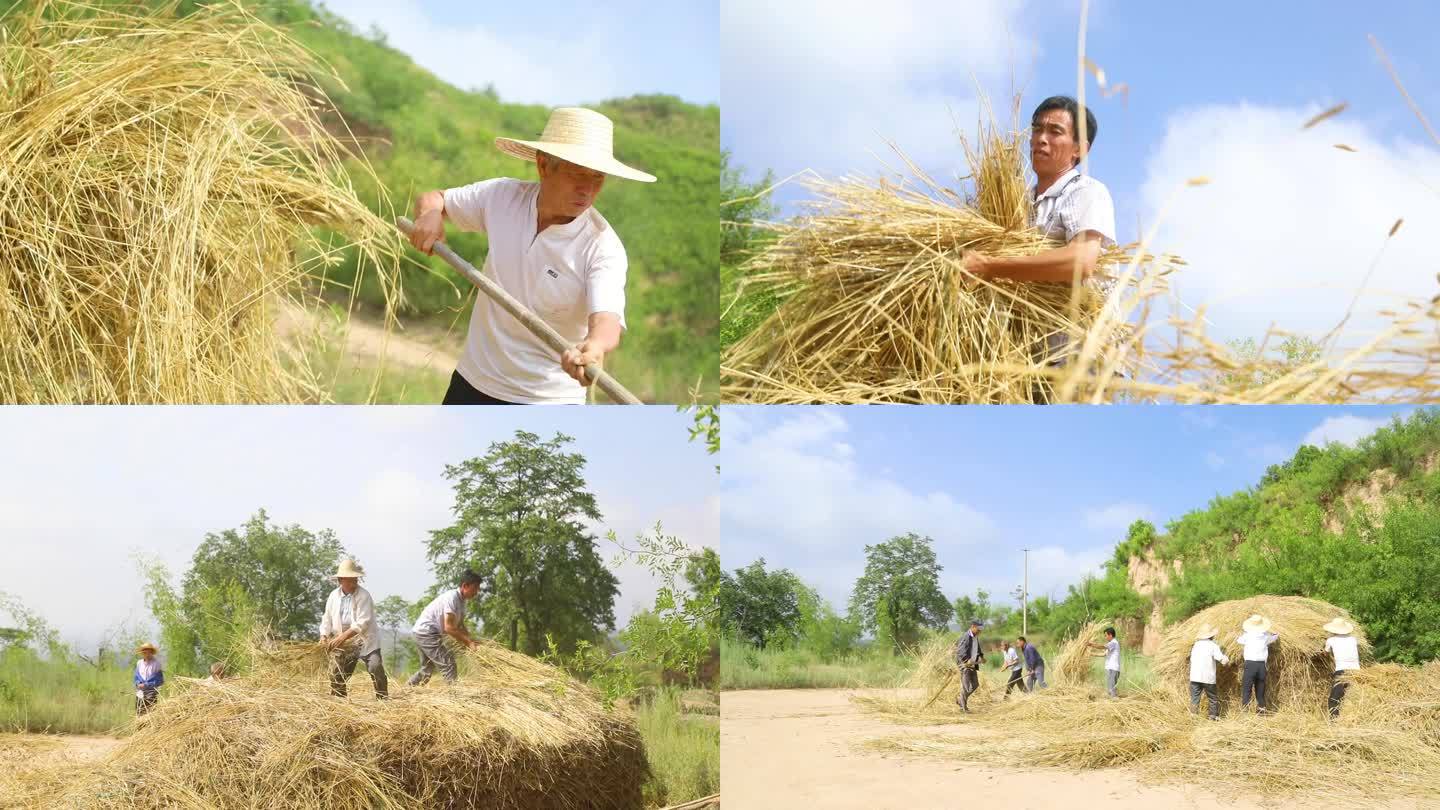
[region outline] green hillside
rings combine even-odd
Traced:
[[[1351,612],[1364,625],[1380,660],[1412,664],[1440,658],[1440,410],[1422,410],[1379,430],[1354,445],[1302,446],[1290,461],[1272,466],[1254,486],[1219,497],[1167,524],[1162,531],[1141,520],[1132,525],[1126,539],[1119,543],[1103,577],[1088,579],[1070,588],[1067,598],[1052,605],[1042,600],[1045,627],[1061,633],[1075,629],[1087,615],[1144,621],[1158,605],[1167,623],[1177,622],[1217,602],[1259,594],[1300,595],[1326,600]],[[1130,588],[1128,576],[1133,565],[1153,565],[1155,560],[1168,570],[1179,560],[1181,570],[1163,590],[1143,596]]]

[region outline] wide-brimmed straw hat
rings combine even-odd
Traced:
[[[613,155],[613,125],[609,118],[598,112],[584,108],[566,107],[553,110],[539,140],[529,141],[497,136],[494,143],[499,150],[509,155],[533,162],[537,151],[616,177],[644,182],[656,182],[654,176],[619,162]]]
[[[140,645],[136,650],[137,654],[147,650],[153,653],[159,652],[157,648],[153,643],[145,642]]]
[[[1196,640],[1210,639],[1217,635],[1218,629],[1212,625],[1206,624],[1199,629],[1196,636]]]
[[[1245,631],[1252,632],[1268,632],[1272,626],[1271,620],[1259,614],[1253,614],[1243,622],[1242,627]]]
[[[336,578],[358,578],[364,576],[363,569],[357,565],[353,559],[346,558],[342,560],[335,575]]]
[[[1353,632],[1354,628],[1353,624],[1345,619],[1340,617],[1336,617],[1322,627],[1323,629],[1333,634],[1340,635],[1347,635]]]

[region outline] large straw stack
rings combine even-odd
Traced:
[[[722,369],[727,398],[762,403],[845,402],[987,403],[1031,402],[1041,380],[1054,375],[1053,363],[1073,356],[1089,333],[1106,352],[1091,358],[1096,368],[1133,372],[1127,327],[1119,320],[1098,318],[1111,291],[1109,284],[1025,284],[979,281],[963,271],[963,255],[972,250],[1000,258],[1032,255],[1057,246],[1029,225],[1029,202],[1021,137],[992,130],[982,132],[978,150],[967,149],[976,188],[964,198],[910,165],[918,185],[875,183],[858,178],[806,183],[817,198],[796,222],[774,226],[780,235],[741,269],[745,288],[770,291],[784,301],[773,315],[726,352]],[[1100,258],[1102,276],[1128,257],[1124,250],[1110,250]]]
[[[1236,640],[1241,631],[1241,622],[1256,612],[1270,618],[1280,639],[1270,648],[1267,665],[1267,702],[1271,711],[1318,712],[1325,707],[1334,668],[1332,656],[1323,649],[1329,634],[1321,626],[1337,616],[1350,618],[1344,610],[1320,600],[1297,597],[1260,596],[1220,603],[1201,611],[1166,632],[1151,666],[1163,687],[1188,698],[1189,656],[1201,625],[1210,624],[1219,629],[1216,640],[1232,663],[1217,667],[1217,685],[1223,711],[1238,710],[1243,659],[1242,650]],[[1370,660],[1370,645],[1359,625],[1355,631],[1363,662]]]
[[[22,5],[0,21],[0,385],[0,403],[215,403],[313,400],[324,396],[302,358],[277,333],[276,322],[287,303],[308,304],[316,290],[302,285],[345,247],[311,232],[309,225],[329,225],[359,245],[361,269],[379,272],[383,288],[396,293],[399,244],[388,225],[359,201],[342,168],[339,144],[321,123],[307,78],[316,67],[313,56],[236,5],[214,4],[181,19],[134,4],[96,5],[59,0]]]
[[[365,688],[356,688],[349,699],[332,698],[322,671],[300,681],[275,677],[262,661],[255,677],[189,684],[142,718],[127,741],[101,763],[72,771],[62,780],[43,770],[21,775],[0,806],[26,807],[41,801],[90,807],[171,806],[201,808],[421,807],[552,808],[639,808],[648,765],[633,721],[621,710],[606,709],[596,693],[552,667],[489,643],[464,657],[465,674],[453,688],[438,681],[414,690],[393,683],[389,701],[376,701]]]

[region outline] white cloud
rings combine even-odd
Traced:
[[[1306,131],[1300,125],[1321,108],[1275,108],[1244,104],[1186,108],[1170,116],[1165,135],[1148,160],[1141,195],[1151,217],[1189,177],[1208,176],[1211,184],[1182,190],[1166,216],[1153,248],[1178,253],[1190,263],[1173,280],[1181,299],[1193,308],[1206,303],[1212,332],[1221,338],[1259,337],[1273,324],[1320,338],[1341,320],[1383,245],[1385,250],[1367,286],[1377,293],[1362,298],[1345,332],[1347,344],[1373,331],[1383,322],[1374,313],[1395,301],[1379,291],[1427,298],[1435,293],[1435,275],[1440,266],[1431,238],[1440,226],[1440,151],[1405,141],[1384,139],[1363,122],[1337,117]],[[1387,245],[1385,237],[1395,220],[1404,217],[1405,225]],[[1356,148],[1356,154],[1334,149],[1338,142]]]
[[[1085,511],[1084,522],[1087,527],[1093,530],[1108,532],[1124,532],[1135,520],[1152,520],[1152,511],[1145,505],[1123,502]]]
[[[1390,419],[1386,417],[1367,418],[1347,413],[1336,416],[1328,417],[1306,435],[1301,443],[1323,448],[1328,442],[1336,442],[1346,445],[1354,446],[1357,441],[1389,423]]]
[[[725,66],[722,104],[726,144],[750,168],[772,167],[784,175],[810,167],[830,174],[857,169],[869,174],[878,166],[871,152],[894,163],[884,140],[893,140],[922,166],[942,171],[960,167],[964,162],[955,133],[956,121],[968,132],[979,115],[972,78],[997,77],[1015,63],[1027,63],[1036,47],[1019,23],[1022,2],[951,3],[934,0],[878,5],[860,0],[793,0],[779,4],[758,0],[726,0],[721,11],[722,62]],[[1004,118],[1003,98],[996,114]]]
[[[1225,465],[1225,461],[1224,457],[1212,450],[1205,453],[1205,464],[1212,470],[1219,470]]]

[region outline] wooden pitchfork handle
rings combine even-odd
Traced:
[[[432,250],[515,318],[538,338],[556,352],[562,354],[572,348],[558,332],[529,310],[494,281],[486,277],[466,260],[459,256],[442,241],[436,241]],[[624,404],[639,405],[644,404],[596,363],[585,365],[585,372],[606,394],[616,401]],[[414,222],[408,218],[401,216],[396,221],[398,228],[408,236],[414,231]]]
[[[928,709],[943,692],[953,678],[955,673],[952,670],[947,676],[945,680],[923,707],[921,711]]]

